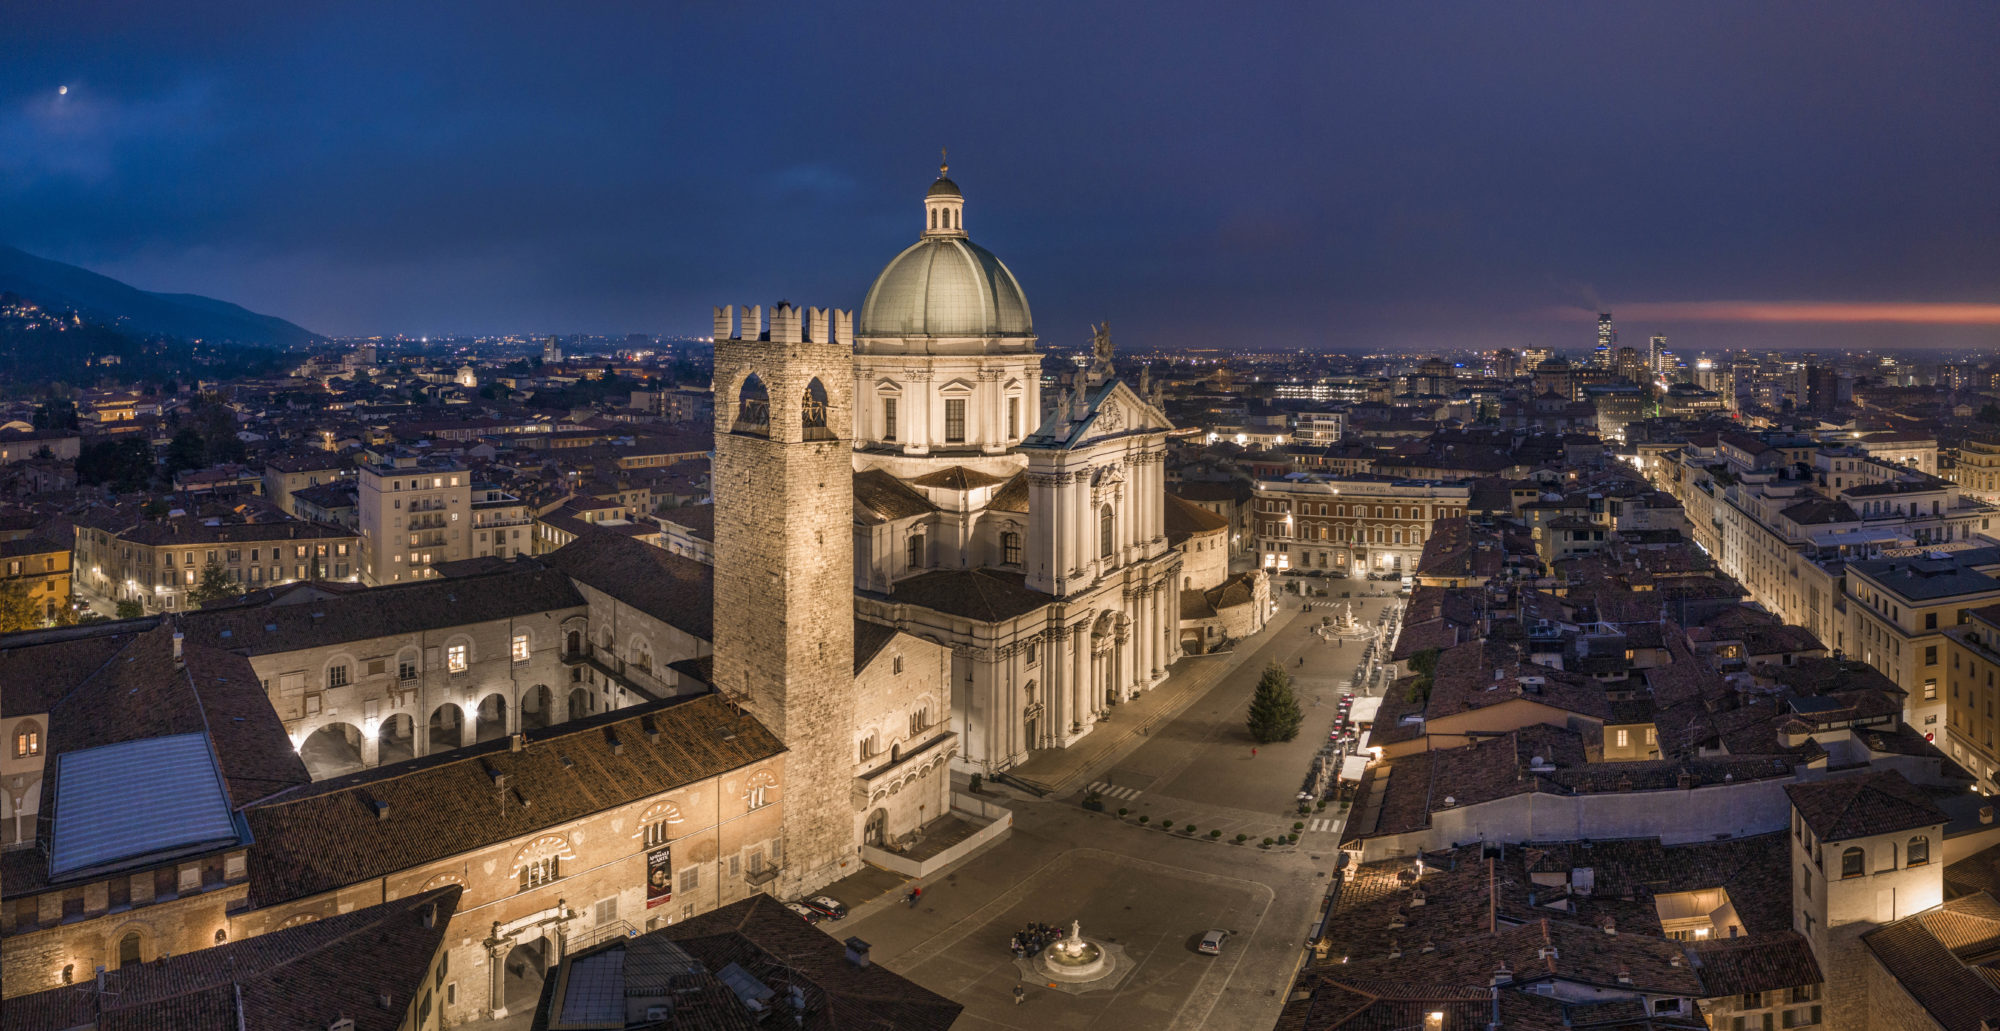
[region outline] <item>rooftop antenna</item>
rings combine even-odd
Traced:
[[[948,172],[948,148],[941,147],[941,161],[939,171],[939,177],[944,178]]]

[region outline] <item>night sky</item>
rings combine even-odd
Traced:
[[[1663,331],[1679,353],[1729,346],[2000,345],[2000,6],[1970,2],[1298,4],[506,4],[9,4],[0,35],[0,241],[158,290],[204,292],[332,334],[517,332],[706,333],[711,304],[776,301],[855,308],[878,269],[915,238],[941,145],[967,198],[967,230],[1010,265],[1026,289],[1045,342],[1082,343],[1090,321],[1110,319],[1121,348],[1200,346],[1418,350],[1464,346],[1587,345],[1600,305],[1618,313],[1623,344]]]

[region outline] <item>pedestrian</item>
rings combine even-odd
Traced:
[[[1025,999],[1025,991],[1022,986],[1016,985],[1013,989],[1013,993],[1014,1001],[1017,1006],[1023,1003]]]
[[[1257,758],[1258,750],[1255,746],[1251,750],[1251,759]]]

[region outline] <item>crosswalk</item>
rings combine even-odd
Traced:
[[[1097,781],[1090,784],[1088,790],[1097,792],[1106,798],[1127,801],[1137,798],[1144,790],[1125,786],[1113,785],[1103,781]]]
[[[1314,832],[1332,832],[1338,830],[1339,824],[1338,818],[1320,817],[1308,821],[1307,830]]]

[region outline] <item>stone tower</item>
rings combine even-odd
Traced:
[[[778,304],[766,331],[761,306],[742,309],[740,330],[732,306],[714,310],[716,453],[711,479],[716,508],[713,676],[717,690],[746,704],[788,747],[779,888],[785,898],[829,884],[857,854],[851,786],[855,744],[853,703],[852,316],[846,312]]]

